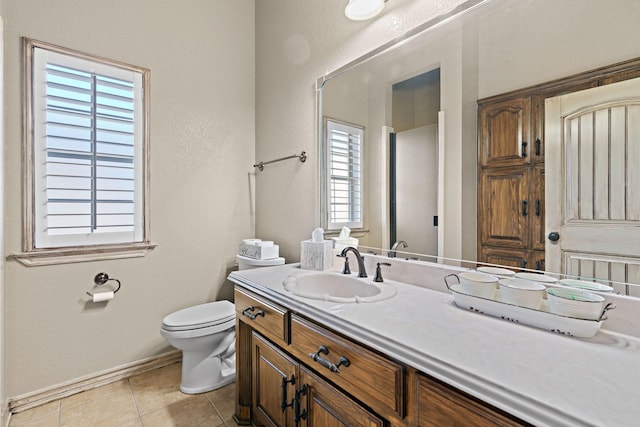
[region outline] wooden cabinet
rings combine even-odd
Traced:
[[[287,405],[293,400],[296,390],[295,379],[299,377],[297,362],[257,333],[253,331],[252,338],[252,364],[253,376],[252,387],[254,420],[257,425],[274,426],[294,426],[293,411],[287,409]]]
[[[388,416],[404,416],[404,378],[402,365],[340,336],[297,315],[292,315],[291,322],[292,348],[292,354],[307,362],[310,367],[325,376],[337,385],[360,400],[366,401],[368,405],[381,414]]]
[[[514,418],[503,412],[429,377],[419,374],[416,377],[417,399],[416,403],[417,425],[421,427],[494,427],[498,426],[507,427],[529,425],[519,420]]]
[[[544,97],[529,95],[523,95],[504,99],[493,99],[489,101],[479,101],[479,173],[478,196],[478,260],[482,262],[531,269],[540,264],[539,254],[533,251],[544,251],[545,246],[544,225],[544,146],[542,136],[544,125]]]
[[[479,112],[480,163],[484,167],[513,166],[527,165],[531,163],[531,136],[532,132],[531,125],[531,98],[526,96],[510,100],[492,103],[482,107]]]
[[[384,426],[384,420],[347,395],[342,392],[298,362],[258,333],[254,332],[252,336],[253,355],[252,353],[253,369],[252,393],[253,397],[253,421],[256,425],[289,427],[290,426],[315,426],[319,427],[344,426]]]
[[[240,425],[276,426],[289,427],[390,426],[407,427],[412,426],[523,425],[499,411],[452,388],[444,385],[421,373],[332,330],[240,286],[236,286],[235,301],[238,312],[236,335],[237,364],[236,383],[236,422]],[[511,420],[512,424],[469,424],[459,423],[466,420]]]

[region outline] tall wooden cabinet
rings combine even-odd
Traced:
[[[542,98],[530,94],[506,99],[495,99],[485,102],[479,101],[479,179],[478,202],[478,261],[522,268],[542,269],[544,254],[544,150],[542,133],[544,113]]]

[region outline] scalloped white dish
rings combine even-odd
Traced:
[[[538,273],[523,272],[519,272],[515,274],[515,278],[519,278],[538,282],[543,283],[555,283],[559,280],[553,277]]]
[[[564,335],[582,338],[590,338],[596,335],[606,317],[599,320],[582,319],[554,314],[550,312],[545,300],[538,310],[505,303],[501,301],[500,292],[497,292],[494,300],[477,297],[463,293],[460,286],[457,284],[448,286],[453,295],[455,304],[460,307],[479,313],[485,314],[515,323],[520,323]],[[616,307],[612,304],[603,310],[607,311]]]
[[[610,286],[602,284],[597,282],[581,280],[573,279],[563,279],[558,282],[560,285],[570,287],[582,289],[590,291],[605,292],[610,292],[614,289]]]

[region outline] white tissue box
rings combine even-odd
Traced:
[[[333,252],[332,250],[333,242],[330,240],[325,240],[321,242],[314,242],[311,240],[301,241],[301,268],[303,269],[323,271],[330,270],[332,265],[332,256]]]
[[[238,254],[245,257],[262,260],[265,259],[273,259],[279,257],[279,245],[275,244],[272,242],[258,242],[254,243],[240,243],[239,248]]]

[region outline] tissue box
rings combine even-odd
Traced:
[[[258,241],[254,242],[246,243],[244,242],[239,245],[239,249],[238,254],[245,257],[262,260],[265,259],[271,259],[279,257],[279,246],[271,242],[267,242]]]
[[[332,265],[332,250],[333,242],[329,240],[325,240],[321,242],[314,242],[311,240],[301,241],[301,269],[316,270],[323,271],[330,270]]]

